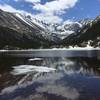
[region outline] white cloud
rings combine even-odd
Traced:
[[[4,10],[5,11],[14,12],[18,11],[11,6],[6,4],[3,5],[0,5],[0,9]]]
[[[45,4],[44,5],[39,3],[34,6],[33,5],[33,9],[39,10],[46,13],[57,13],[62,12],[67,9],[74,7],[76,3],[78,0],[56,0],[54,1],[48,2]]]
[[[43,87],[38,87],[36,90],[37,92],[42,93],[54,94],[55,95],[64,97],[69,100],[75,100],[79,98],[79,91],[78,93],[77,89],[73,88],[74,87],[65,86],[58,84],[52,83],[54,84],[49,84],[41,86]]]
[[[42,0],[24,0],[24,1],[32,3],[35,2],[40,2]]]
[[[59,17],[55,15],[47,13],[43,14],[45,13],[41,13],[39,14],[33,15],[23,10],[18,10],[9,5],[5,4],[4,5],[0,5],[0,9],[4,10],[5,11],[12,12],[17,13],[15,12],[27,15],[30,15],[39,20],[43,20],[44,22],[51,23],[51,22],[54,23],[58,23],[62,22],[62,19]]]
[[[43,14],[45,13],[42,13],[34,15],[34,18],[41,20],[48,23],[60,23],[64,20],[63,19],[56,15],[50,14],[45,14],[47,13]]]
[[[65,10],[67,10],[73,7],[74,7],[78,0],[55,0],[48,2],[44,3],[46,4],[41,4],[41,0],[24,0],[23,1],[33,3],[34,3],[33,10],[36,10],[41,12],[35,15],[33,13],[32,17],[33,16],[38,19],[42,20],[49,23],[61,23],[63,20],[64,19],[59,16],[65,13]],[[14,12],[25,13],[31,15],[29,13],[23,10],[17,10],[11,6],[6,4],[2,5],[0,5],[0,9],[4,10],[5,11]],[[14,0],[17,2],[22,0]]]
[[[23,10],[18,10],[9,5],[5,4],[4,5],[0,5],[0,9],[2,9],[4,11],[12,12],[16,13],[20,13],[28,15],[32,15],[31,14]]]
[[[13,0],[17,2],[20,0]]]
[[[78,0],[54,0],[56,1],[47,2],[44,4],[36,3],[34,7],[33,5],[33,9],[40,11],[42,13],[35,15],[41,19],[44,19],[49,22],[59,23],[63,21],[64,20],[60,17],[58,16],[64,14],[65,12],[65,10],[67,10],[73,7],[74,7]]]
[[[42,1],[40,0],[13,0],[17,2],[19,1],[23,1],[31,3],[36,3]]]

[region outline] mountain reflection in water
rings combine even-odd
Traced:
[[[94,58],[77,58],[65,58],[61,57],[62,58],[22,58],[4,58],[0,59],[0,100],[99,100],[100,98],[100,61]]]

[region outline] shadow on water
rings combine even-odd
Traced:
[[[100,62],[99,60],[95,58],[75,57],[65,58],[67,57],[45,58],[25,58],[7,57],[4,57],[0,58],[0,100],[99,100],[100,98]]]

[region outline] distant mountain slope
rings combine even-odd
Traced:
[[[75,34],[72,34],[68,36],[68,37],[64,39],[62,44],[65,45],[71,45],[75,46],[75,45],[83,47],[87,45],[88,44],[91,46],[96,47],[100,47],[100,16],[97,17],[97,18],[92,21],[85,22],[87,23],[85,24],[84,25],[80,31]]]
[[[27,48],[38,48],[44,46],[42,47],[47,47],[52,44],[53,44],[54,41],[52,39],[48,39],[48,38],[45,31],[44,30],[44,29],[34,23],[34,25],[32,22],[32,25],[30,25],[23,20],[19,18],[19,17],[12,13],[2,11],[1,9],[0,11],[0,46],[1,48],[5,46],[5,45],[9,45],[17,47],[18,45],[18,47]]]

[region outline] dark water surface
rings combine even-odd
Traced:
[[[85,57],[75,57],[73,54],[73,57],[37,57],[39,58],[33,57],[16,57],[10,56],[0,57],[0,100],[100,100],[100,59],[99,61],[96,57],[92,57],[92,54],[90,58],[83,56]]]

